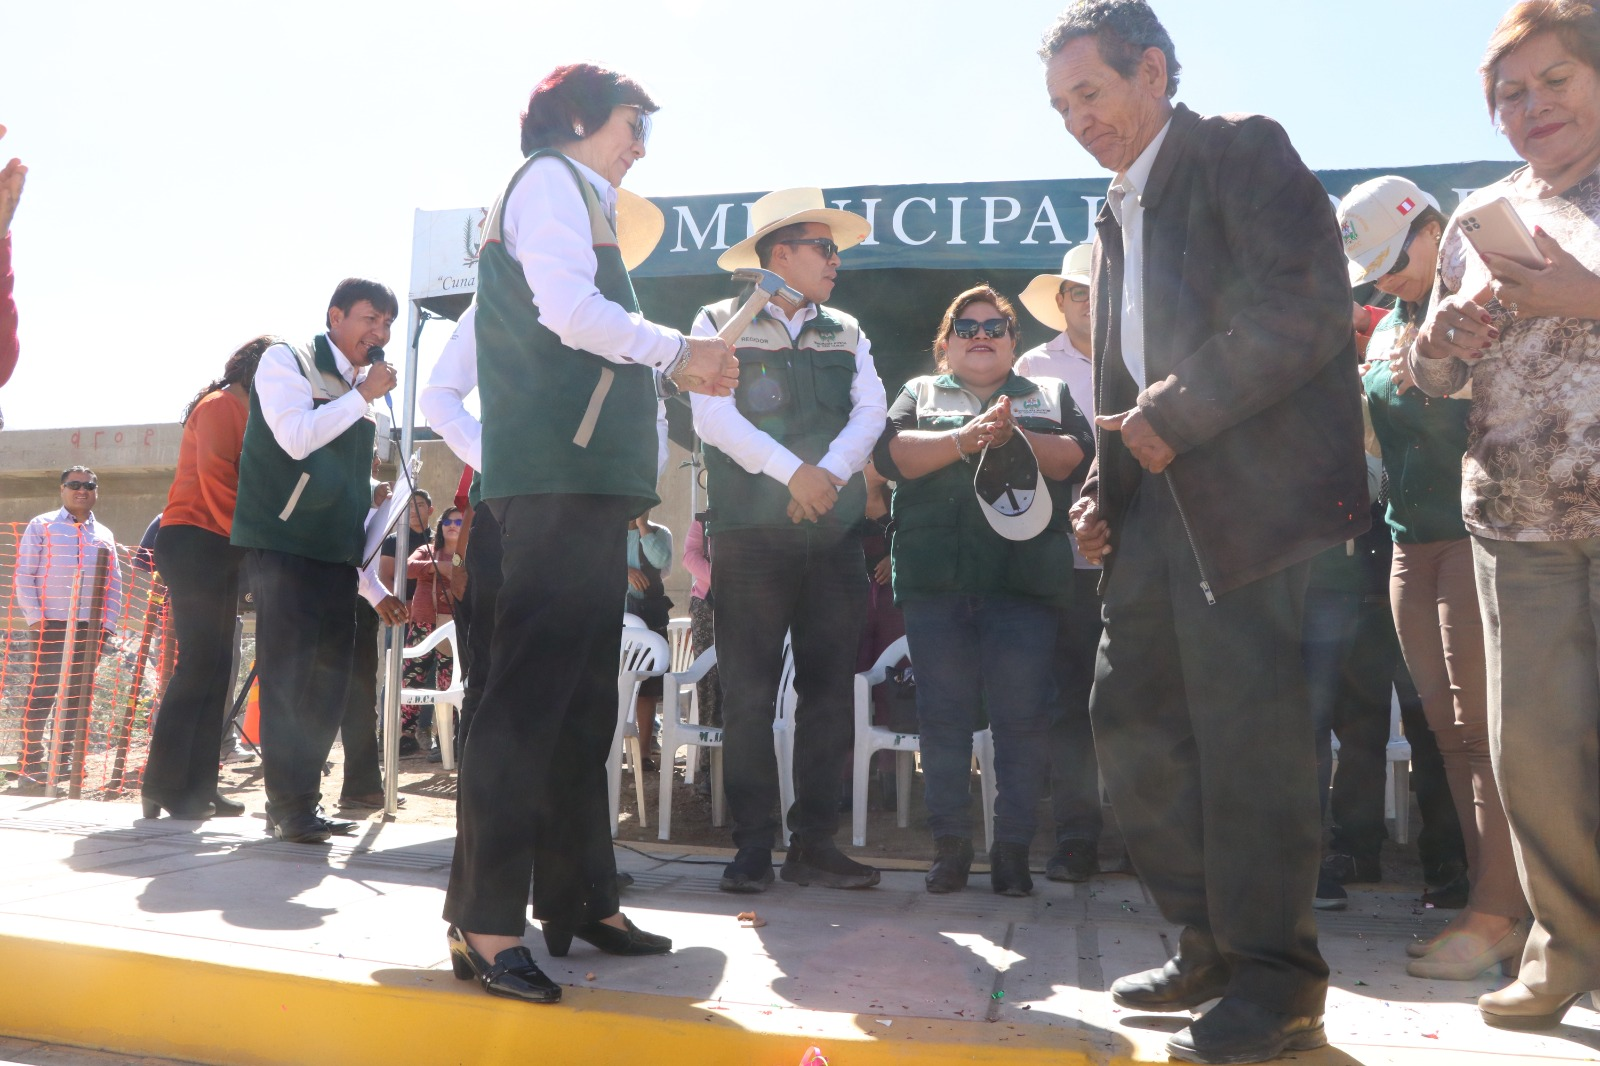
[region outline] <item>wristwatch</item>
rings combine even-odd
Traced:
[[[460,567],[464,565],[464,558],[458,553],[452,553],[451,558],[451,565],[454,567]]]

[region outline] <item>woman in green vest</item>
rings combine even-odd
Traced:
[[[617,186],[644,153],[656,104],[633,79],[589,64],[559,67],[534,88],[521,127],[522,163],[483,225],[474,329],[482,416],[482,496],[501,531],[503,583],[497,603],[488,679],[462,754],[455,855],[444,910],[454,973],[493,994],[544,1004],[560,1000],[560,988],[541,971],[522,942],[530,893],[550,955],[565,956],[574,937],[610,954],[638,955],[670,952],[671,940],[639,930],[619,912],[605,767],[614,731],[628,522],[657,502],[657,375],[674,387],[727,395],[738,376],[730,349],[717,339],[692,340],[641,316],[617,240]]]
[[[1061,380],[1030,380],[1013,373],[1018,320],[1007,298],[983,284],[959,295],[946,311],[933,345],[939,374],[908,380],[888,412],[892,426],[876,449],[875,462],[893,481],[891,565],[895,601],[901,606],[915,676],[925,798],[938,855],[926,878],[928,892],[945,893],[965,888],[973,856],[969,783],[973,733],[982,707],[994,734],[997,787],[991,867],[992,889],[1016,897],[1032,891],[1027,858],[1036,823],[1035,809],[1047,776],[1049,707],[1054,694],[1052,667],[1058,612],[1069,600],[1074,567],[1068,511],[1073,500],[1069,480],[1092,448],[1092,433]],[[1026,438],[1048,489],[1051,517],[1030,539],[1014,540],[991,524],[974,489],[975,465],[989,448],[1005,447],[1016,434]]]

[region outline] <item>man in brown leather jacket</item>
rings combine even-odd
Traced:
[[[1134,1009],[1178,1012],[1221,996],[1220,1004],[1168,1043],[1172,1056],[1194,1062],[1250,1062],[1325,1043],[1321,1019],[1329,969],[1318,951],[1312,905],[1320,849],[1312,727],[1299,647],[1308,559],[1369,526],[1349,288],[1332,206],[1278,124],[1261,116],[1202,117],[1171,101],[1179,68],[1170,37],[1143,0],[1084,0],[1063,14],[1042,47],[1049,96],[1071,135],[1116,177],[1098,220],[1092,303],[1098,454],[1074,518],[1084,555],[1105,563],[1103,636],[1090,708],[1101,765],[1133,861],[1166,918],[1183,927],[1178,954],[1163,967],[1114,982],[1113,998]]]

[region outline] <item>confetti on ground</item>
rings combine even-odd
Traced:
[[[876,1019],[877,1023],[887,1027],[892,1027],[893,1023],[891,1019],[883,1018]]]
[[[591,971],[585,974],[585,980],[590,981],[595,981],[597,977],[596,973]]]
[[[807,1048],[800,1061],[799,1066],[828,1066],[827,1060],[817,1046]]]
[[[744,928],[759,928],[767,925],[766,921],[762,918],[754,911],[746,911],[738,914],[737,919]]]

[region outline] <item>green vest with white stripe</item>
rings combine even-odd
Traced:
[[[734,344],[741,372],[734,400],[740,414],[806,463],[818,464],[850,419],[861,329],[854,317],[821,305],[792,340],[786,327],[763,307]],[[751,473],[719,449],[709,444],[704,447],[708,498],[707,533],[766,527],[796,529],[787,512],[791,497],[787,486],[763,472]],[[856,526],[865,514],[864,476],[855,472],[840,490],[835,506],[816,523],[802,522],[798,528],[837,535]],[[714,328],[721,330],[744,300],[735,297],[703,308]]]
[[[483,431],[482,497],[490,499],[529,494],[574,493],[636,497],[640,511],[657,503],[656,392],[653,371],[647,366],[614,363],[594,354],[568,347],[540,319],[521,265],[503,245],[503,205],[533,162],[549,155],[568,167],[587,205],[597,268],[594,284],[602,296],[633,313],[639,306],[611,226],[593,188],[562,154],[548,150],[533,154],[517,171],[485,223],[478,270],[475,332]]]
[[[361,566],[365,520],[372,505],[370,477],[376,423],[369,416],[359,419],[333,440],[298,461],[283,450],[266,421],[256,392],[252,387],[249,413],[240,460],[239,486],[230,542],[239,547],[270,549],[326,562]],[[310,346],[289,345],[311,387],[314,407],[321,407],[353,390],[340,372],[326,335],[319,335]]]

